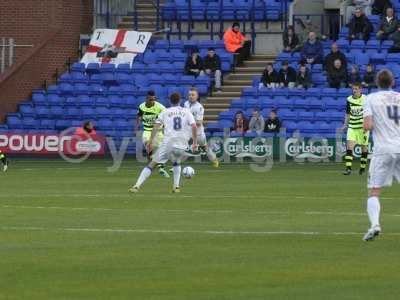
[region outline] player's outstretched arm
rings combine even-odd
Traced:
[[[197,127],[196,123],[194,123],[191,125],[192,129],[192,138],[193,142],[192,146],[194,152],[195,151],[197,150]]]
[[[373,120],[372,116],[367,116],[365,117],[364,118],[364,122],[363,126],[365,131],[369,131],[373,129]]]
[[[344,124],[343,122],[342,130],[345,130],[348,126],[349,118],[349,114],[346,114],[345,117]]]

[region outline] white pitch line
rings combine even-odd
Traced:
[[[12,196],[8,195],[0,195],[0,199],[10,199],[43,197],[52,198],[86,198],[84,197],[91,198],[128,198],[131,200],[135,200],[135,198],[147,198],[152,197],[161,199],[165,198],[168,199],[191,198],[200,198],[227,199],[259,199],[268,200],[291,199],[329,200],[335,197],[333,196],[332,197],[320,196],[301,196],[279,195],[217,195],[213,196],[207,195],[186,195],[182,194],[178,195],[166,194],[161,194],[147,193],[145,192],[137,194],[129,194],[128,192],[121,194],[67,194],[69,193],[61,194],[17,194]],[[351,197],[335,196],[336,198],[338,197],[344,200],[354,200],[356,197]],[[385,197],[381,200],[396,200],[399,198],[389,197]],[[361,196],[360,199],[367,198],[362,196]]]
[[[208,230],[181,230],[147,229],[141,229],[105,228],[57,228],[35,227],[26,227],[4,226],[0,228],[2,231],[53,231],[76,232],[90,232],[113,233],[134,233],[167,234],[194,234],[217,235],[292,235],[315,236],[329,236],[352,235],[362,235],[365,233],[357,232],[325,232],[303,231],[242,231]],[[400,235],[400,233],[385,233],[385,235]]]
[[[185,214],[189,213],[196,214],[240,214],[273,215],[297,215],[301,214],[308,215],[323,215],[346,216],[366,216],[366,213],[327,211],[259,211],[243,210],[239,209],[235,210],[222,210],[180,209],[143,209],[121,208],[109,208],[87,207],[73,207],[51,206],[37,206],[15,205],[1,205],[2,208],[7,209],[37,209],[42,210],[46,209],[55,210],[87,211],[91,211],[128,212],[149,212],[172,213],[176,213]],[[390,217],[400,217],[400,214],[385,214],[384,212],[383,216]]]
[[[365,233],[359,232],[327,232],[305,231],[242,231],[208,230],[167,230],[161,229],[141,229],[105,228],[55,228],[33,227],[2,226],[0,229],[4,231],[53,231],[76,232],[90,232],[113,233],[139,233],[162,234],[194,234],[217,235],[292,235],[315,236],[327,236],[362,235]],[[385,235],[398,236],[400,235],[398,232],[385,233]]]

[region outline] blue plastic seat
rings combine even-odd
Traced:
[[[21,103],[19,106],[19,110],[20,114],[24,117],[34,117],[36,114],[35,110],[31,104],[29,103]]]
[[[22,129],[22,123],[21,119],[18,116],[14,116],[9,114],[7,116],[7,124],[10,129]]]

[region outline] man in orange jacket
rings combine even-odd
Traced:
[[[81,127],[76,128],[75,135],[76,135],[82,138],[90,138],[96,136],[96,132],[94,128],[93,123],[90,121],[85,121]]]
[[[251,41],[247,40],[247,39],[240,31],[240,26],[238,22],[234,22],[231,28],[226,31],[223,38],[224,39],[225,47],[227,51],[233,53],[237,53],[236,61],[236,65],[240,65],[243,61],[249,58],[250,56]]]

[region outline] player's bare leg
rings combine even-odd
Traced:
[[[134,186],[129,189],[129,192],[133,193],[137,193],[146,180],[150,177],[154,168],[154,167],[158,164],[153,161],[151,161],[148,166],[145,167],[141,172],[141,173],[138,178],[137,181]]]
[[[362,152],[360,160],[360,166],[359,175],[363,175],[365,172],[367,166],[368,160],[368,147],[366,146],[362,146]]]
[[[369,192],[369,197],[367,201],[367,211],[371,226],[370,228],[364,236],[363,239],[365,241],[371,241],[375,239],[381,232],[380,221],[379,223],[380,213],[380,208],[381,210],[379,198],[380,194],[380,188],[372,188]]]
[[[173,188],[172,192],[175,193],[179,193],[180,191],[180,186],[181,170],[181,166],[179,162],[175,162],[173,165]]]
[[[165,165],[163,164],[157,164],[158,173],[162,176],[166,178],[170,178],[170,177],[169,173],[165,170]],[[153,150],[147,153],[149,159],[151,160],[153,156],[153,152],[154,154],[156,151],[156,149]],[[145,148],[147,149],[147,144],[145,144]]]
[[[352,141],[347,141],[347,149],[346,154],[344,159],[345,161],[345,166],[346,168],[344,172],[343,171],[343,175],[351,175],[352,171],[353,157],[353,153],[355,145],[356,144]]]
[[[206,153],[208,158],[212,163],[213,167],[218,168],[219,166],[219,162],[217,158],[215,153],[212,150],[207,144],[204,145],[199,147],[202,148]]]

